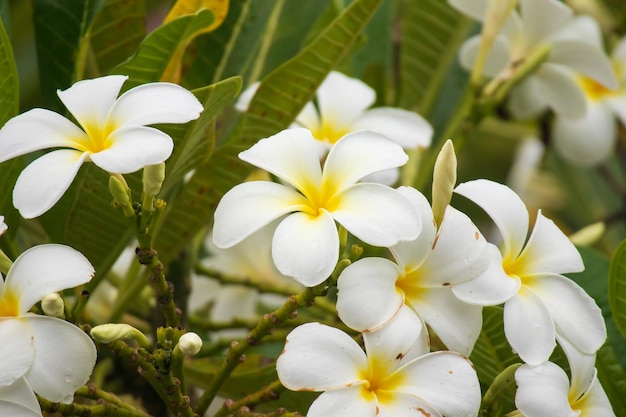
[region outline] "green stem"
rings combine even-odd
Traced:
[[[260,390],[244,397],[237,401],[225,401],[222,407],[215,413],[214,417],[222,417],[235,412],[243,407],[248,407],[255,406],[259,404],[277,399],[280,393],[285,390],[280,381],[274,381]]]
[[[245,361],[245,354],[249,348],[257,344],[266,336],[271,333],[276,326],[296,316],[298,308],[303,307],[310,307],[316,298],[326,294],[328,287],[325,282],[314,287],[307,288],[299,294],[290,296],[283,306],[274,312],[264,315],[262,320],[257,325],[248,335],[246,339],[241,342],[233,342],[227,353],[224,361],[218,370],[215,376],[199,400],[195,410],[197,414],[203,415],[217,394],[221,386],[239,364]]]
[[[102,400],[115,406],[122,409],[125,409],[134,413],[138,416],[148,416],[148,414],[136,409],[131,405],[125,402],[114,394],[103,390],[98,388],[93,384],[90,383],[80,388],[76,391],[76,395],[81,397],[90,398],[96,400]]]

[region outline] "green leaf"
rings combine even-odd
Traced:
[[[318,86],[332,69],[359,34],[381,0],[357,0],[347,9],[321,34],[295,57],[267,76],[253,99],[249,110],[240,121],[241,127],[231,140],[213,153],[209,161],[198,168],[177,199],[170,204],[162,228],[170,237],[160,240],[163,246],[160,252],[161,258],[171,260],[192,240],[200,230],[210,225],[214,211],[220,198],[231,188],[245,179],[252,169],[237,158],[239,152],[249,147],[259,139],[268,136],[288,127],[299,111],[313,96]]]
[[[420,114],[427,116],[431,111],[443,85],[445,77],[451,65],[455,60],[461,43],[467,38],[469,31],[473,26],[473,22],[450,7],[445,1],[435,0],[415,0],[403,2],[401,12],[401,20],[402,42],[400,52],[400,67],[399,106],[406,108],[415,108]]]
[[[136,50],[146,35],[145,21],[146,17],[145,5],[143,1],[108,0],[96,17],[90,32],[91,51],[96,68],[90,68],[94,75],[107,74],[116,66],[128,59]]]
[[[611,260],[609,272],[609,281],[608,286],[609,302],[612,315],[618,328],[624,336],[626,333],[626,240],[624,240],[615,251]]]
[[[167,67],[178,46],[184,43],[200,30],[210,25],[214,20],[214,13],[208,9],[202,9],[197,14],[181,16],[161,26],[148,35],[140,45],[135,54],[126,61],[113,69],[110,73],[128,75],[129,79],[124,86],[124,91],[138,85],[159,80]]]
[[[95,16],[102,6],[105,0],[33,0],[33,14],[42,97],[46,107],[59,111],[63,109],[61,103],[56,94],[57,89],[63,89],[69,87],[76,79],[81,78],[84,59],[83,39],[88,32]]]
[[[596,368],[598,372],[598,378],[612,405],[616,416],[626,416],[626,374],[611,344],[607,343],[598,352],[596,358]]]

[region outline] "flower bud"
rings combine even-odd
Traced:
[[[47,316],[59,318],[64,318],[64,302],[62,297],[57,293],[50,293],[45,296],[41,301],[41,306],[43,311]]]
[[[127,185],[124,180],[120,175],[121,179],[117,176],[111,175],[109,179],[109,189],[111,193],[116,204],[118,204],[122,209],[126,217],[133,217],[135,214],[131,201],[130,191]]]
[[[93,339],[102,343],[110,343],[122,339],[134,339],[143,347],[148,347],[150,344],[146,336],[137,329],[127,324],[123,324],[107,323],[108,324],[99,325],[92,328],[90,333]]]
[[[588,246],[592,245],[600,239],[606,230],[606,226],[604,222],[596,222],[581,229],[569,236],[571,242],[578,246]]]
[[[452,141],[449,138],[444,144],[437,157],[434,167],[432,190],[432,208],[434,219],[439,227],[443,219],[446,208],[449,205],[456,182],[457,162]]]
[[[188,332],[181,336],[179,340],[178,345],[180,351],[186,355],[192,356],[197,354],[200,350],[202,346],[202,340],[196,333],[192,332]]]
[[[163,182],[165,178],[165,163],[164,162],[154,165],[148,165],[143,168],[143,193],[151,198],[155,196],[160,192]]]

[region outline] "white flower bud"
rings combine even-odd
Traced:
[[[165,178],[165,163],[164,162],[154,165],[148,165],[143,168],[143,192],[152,198],[157,195],[160,191],[163,182]]]
[[[57,293],[50,293],[45,296],[41,301],[41,306],[44,313],[48,316],[59,318],[64,318],[64,302],[62,297]]]
[[[437,157],[434,167],[432,190],[432,209],[434,218],[438,226],[441,224],[446,208],[449,205],[456,182],[457,165],[457,161],[452,141],[448,139],[444,144]]]
[[[569,236],[571,242],[578,246],[591,246],[600,239],[606,230],[606,226],[604,222],[596,222],[585,227],[579,230],[573,234]]]
[[[188,332],[181,336],[179,340],[178,345],[181,351],[186,355],[192,356],[197,354],[200,350],[202,346],[202,339],[196,333],[192,332]]]

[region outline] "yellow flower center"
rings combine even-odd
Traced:
[[[403,377],[400,373],[394,372],[390,374],[388,369],[384,366],[376,358],[368,357],[369,366],[367,370],[363,370],[361,378],[366,381],[361,387],[361,394],[364,399],[371,400],[374,395],[377,399],[378,403],[393,402],[393,393],[403,383]]]
[[[0,317],[15,317],[19,316],[19,299],[15,293],[6,290],[6,287],[2,299],[0,299]]]
[[[585,77],[580,77],[578,80],[579,84],[588,98],[595,101],[606,97],[612,95],[614,91],[607,88],[601,84],[592,79]]]
[[[405,298],[407,300],[413,300],[420,299],[427,290],[427,289],[420,285],[421,281],[421,270],[407,265],[405,274],[396,280],[396,289],[404,292]]]
[[[84,123],[82,126],[89,140],[81,142],[80,150],[92,153],[97,153],[105,150],[111,147],[112,143],[110,139],[109,140],[110,133],[114,131],[116,127],[110,123],[102,127],[95,123]]]
[[[332,181],[326,181],[321,187],[311,184],[301,184],[301,188],[300,190],[306,199],[306,203],[299,210],[314,217],[320,216],[320,210],[324,209],[329,212],[333,212],[338,206],[339,200],[336,196],[336,188]]]
[[[312,131],[314,138],[319,141],[326,142],[330,144],[334,144],[351,130],[341,127],[336,124],[329,121],[323,121],[321,125],[317,129]]]
[[[524,261],[521,257],[513,258],[515,257],[505,257],[503,260],[503,268],[505,272],[509,277],[513,278],[518,277],[522,282],[523,285],[526,274],[527,268]]]

